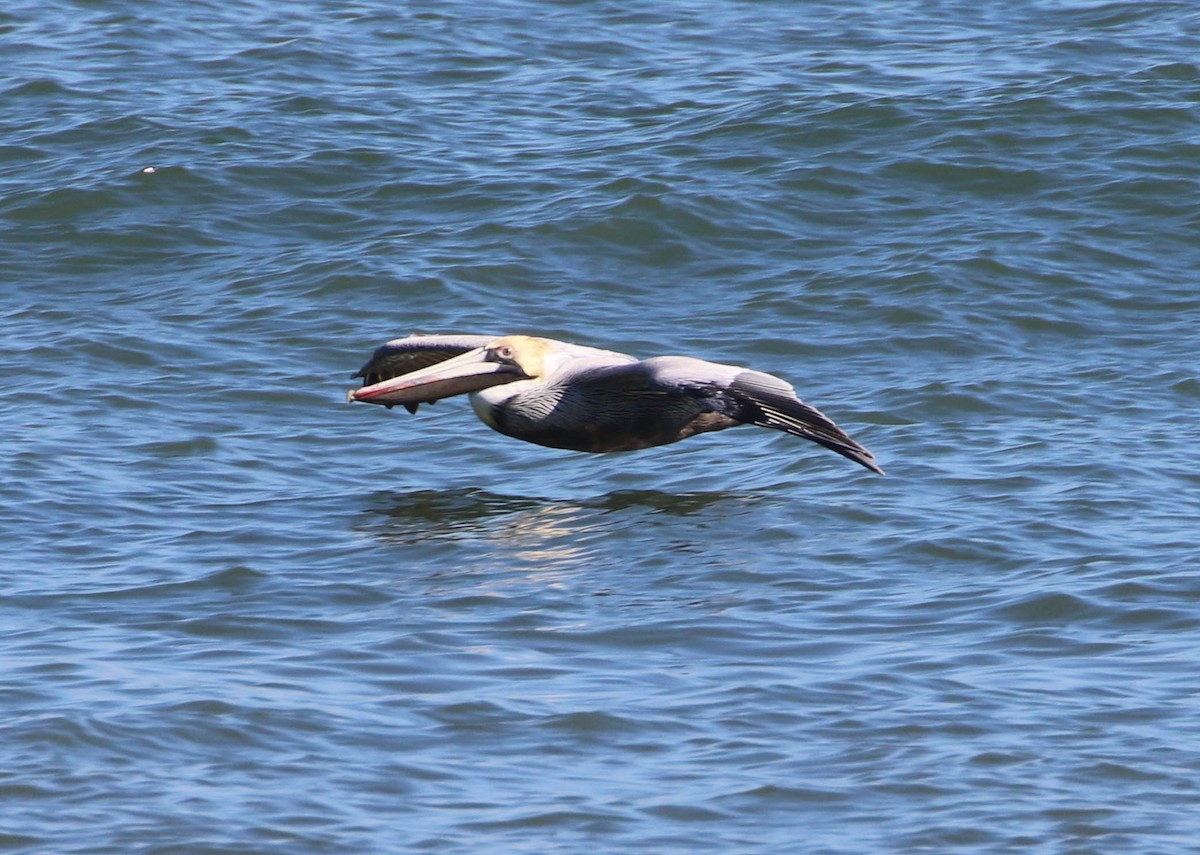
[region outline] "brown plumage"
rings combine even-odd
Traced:
[[[412,336],[383,344],[355,376],[364,378],[364,386],[349,393],[348,400],[391,405],[401,404],[415,413],[419,404],[468,392],[478,417],[500,433],[540,445],[589,452],[629,451],[672,443],[696,434],[749,424],[780,430],[815,442],[883,475],[872,453],[851,438],[823,413],[801,401],[788,383],[769,374],[687,357],[670,356],[639,360],[627,355],[547,339],[522,336],[462,336]]]

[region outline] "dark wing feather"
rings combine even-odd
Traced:
[[[724,424],[708,424],[702,416],[695,424],[697,430],[720,429],[730,423],[752,424],[782,431],[811,440],[842,455],[879,474],[884,474],[871,452],[850,437],[822,412],[800,400],[790,384],[769,374],[685,357],[655,357],[640,364],[647,374],[647,388],[689,397],[706,413],[715,413],[730,420]]]
[[[790,385],[774,376],[755,371],[745,370],[738,374],[724,392],[733,399],[742,411],[741,420],[760,426],[779,430],[811,440],[844,456],[878,474],[885,474],[872,453],[856,441],[824,414],[799,399]]]
[[[365,385],[371,385],[418,370],[486,345],[495,340],[495,336],[467,335],[415,335],[387,342],[376,349],[369,360],[352,377],[362,377]]]

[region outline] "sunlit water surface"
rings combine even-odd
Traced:
[[[3,333],[0,680],[0,850],[25,853],[440,852],[1184,852],[1200,841],[1200,478],[1197,474],[1200,328],[1200,13],[1180,2],[852,3],[394,3],[16,2],[0,10],[0,322]],[[632,455],[591,458],[495,436],[457,399],[409,414],[342,403],[350,375],[379,341],[414,331],[541,334],[643,355],[680,352],[778,373],[879,455],[886,479],[796,438],[746,427]]]

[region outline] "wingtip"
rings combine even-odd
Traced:
[[[835,447],[831,445],[825,445],[828,447],[879,476],[886,476],[886,473],[878,463],[872,452],[854,442],[854,446]]]

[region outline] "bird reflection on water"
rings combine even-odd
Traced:
[[[737,516],[747,512],[744,506],[765,498],[752,493],[727,491],[676,493],[653,490],[619,490],[590,499],[572,500],[506,495],[479,489],[375,493],[371,501],[370,516],[358,526],[360,531],[386,544],[413,546],[478,541],[484,552],[479,559],[497,559],[547,569],[553,565],[560,568],[597,557],[607,536],[616,530],[643,524],[651,517],[691,517],[728,505],[737,506]],[[682,537],[672,547],[686,548],[690,538]],[[688,521],[687,532],[694,532],[694,521]]]

